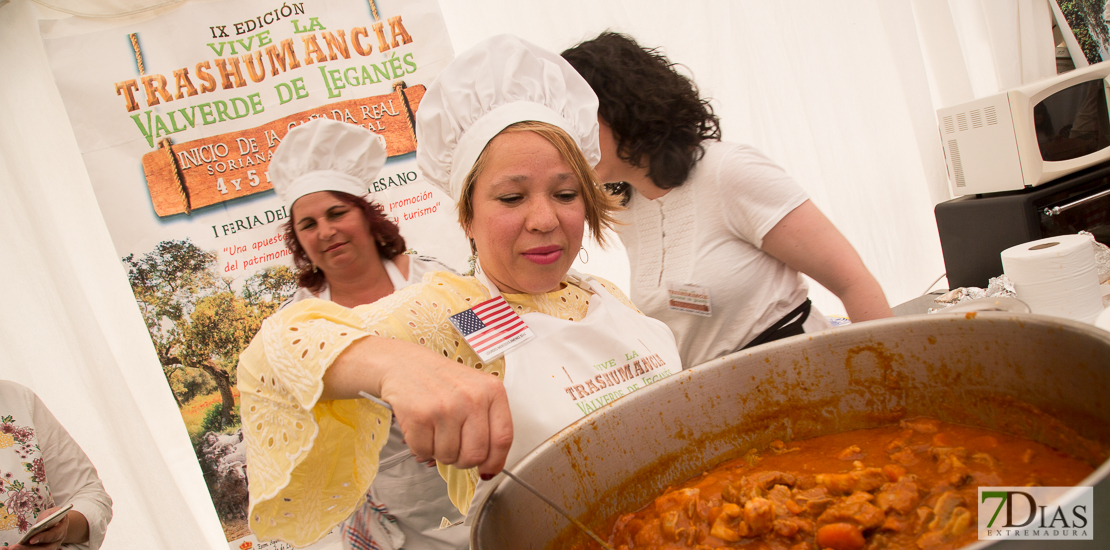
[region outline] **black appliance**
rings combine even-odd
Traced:
[[[964,196],[938,204],[934,210],[950,289],[967,286],[986,288],[989,278],[1003,274],[1000,252],[1012,246],[1043,238],[1086,231],[1091,232],[1099,242],[1110,245],[1110,161],[1064,177],[1052,183],[1017,191]]]

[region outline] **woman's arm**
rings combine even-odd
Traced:
[[[82,513],[75,510],[70,510],[65,521],[67,524],[66,535],[62,542],[64,544],[82,543],[89,540],[89,528],[87,520]]]
[[[864,265],[858,254],[848,241],[810,200],[806,200],[780,220],[763,238],[761,249],[794,269],[808,275],[831,291],[843,302],[849,318],[854,322],[890,317],[892,312],[880,286]]]
[[[470,289],[459,291],[446,283],[409,286],[371,305],[350,309],[323,300],[306,300],[290,305],[266,321],[239,358],[238,375],[244,438],[250,472],[250,528],[260,538],[278,538],[302,547],[316,542],[360,505],[378,470],[380,450],[388,439],[391,416],[395,414],[409,444],[423,457],[454,463],[453,468],[472,467],[454,490],[460,495],[482,474],[493,475],[503,467],[512,433],[504,387],[487,364],[459,355],[461,337],[443,330],[446,312],[465,310]],[[360,391],[385,400],[393,411],[360,396]]]
[[[57,504],[73,503],[74,509],[67,513],[67,519],[40,535],[44,541],[83,545],[94,550],[102,544],[107,526],[112,516],[112,500],[105,491],[93,465],[84,452],[36,395],[34,401],[34,422],[43,456],[45,470],[51,492]]]
[[[320,399],[358,399],[360,390],[379,397],[391,405],[411,449],[420,459],[428,458],[463,469],[477,466],[480,474],[489,477],[502,470],[512,439],[512,426],[508,403],[503,384],[497,377],[450,360],[422,346],[391,338],[365,337],[351,344],[340,354],[323,375],[324,388]]]

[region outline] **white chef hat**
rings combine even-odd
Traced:
[[[590,86],[569,63],[559,56],[511,35],[498,35],[482,42],[456,57],[428,88],[420,103],[416,117],[417,157],[418,166],[427,179],[447,192],[457,201],[461,194],[465,178],[488,142],[507,126],[520,121],[537,121],[549,123],[563,129],[576,142],[592,167],[600,160],[597,111],[599,101]]]
[[[289,207],[302,196],[319,191],[341,191],[357,196],[365,196],[386,161],[387,155],[384,145],[377,134],[356,125],[319,117],[294,128],[287,133],[269,163],[269,177],[280,199]]]

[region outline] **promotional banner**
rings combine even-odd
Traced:
[[[252,1],[193,1],[172,10],[121,20],[68,19],[43,23],[40,31],[104,218],[147,325],[162,368],[186,427],[231,549],[286,548],[284,543],[257,542],[247,528],[247,468],[239,423],[236,372],[237,358],[266,318],[295,290],[295,278],[283,228],[291,214],[274,193],[266,167],[288,130],[314,118],[328,118],[368,128],[384,138],[389,158],[370,195],[399,227],[411,251],[435,257],[457,270],[466,270],[469,251],[449,196],[424,180],[415,166],[415,116],[426,88],[454,55],[436,0],[308,0],[296,2]],[[334,546],[337,533],[314,547]]]

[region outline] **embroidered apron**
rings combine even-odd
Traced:
[[[568,275],[569,282],[592,292],[586,318],[570,322],[535,311],[521,316],[537,337],[505,354],[505,386],[512,415],[514,438],[506,464],[509,469],[541,443],[580,418],[619,397],[640,389],[682,370],[677,347],[672,333],[664,323],[641,314],[623,304],[592,278],[571,270]],[[479,505],[494,484],[480,481],[472,505]],[[476,274],[494,297],[500,293],[484,274]]]

